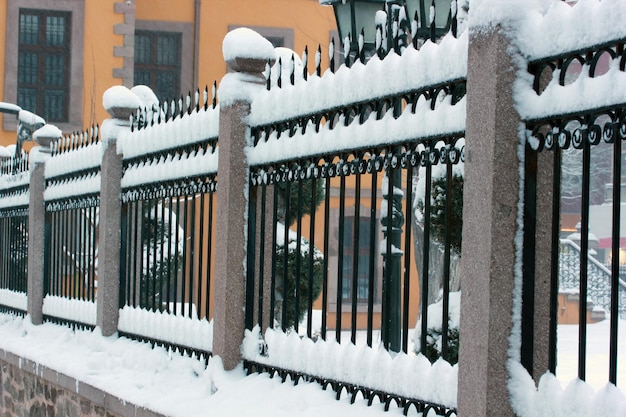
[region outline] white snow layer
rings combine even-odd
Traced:
[[[422,355],[399,353],[393,355],[383,348],[378,349],[365,346],[357,346],[351,343],[339,344],[334,340],[326,341],[319,339],[315,342],[307,337],[301,338],[295,331],[287,334],[279,330],[267,329],[264,338],[267,348],[267,356],[262,355],[259,350],[260,330],[257,325],[252,331],[247,331],[242,348],[242,354],[245,359],[286,369],[298,371],[309,375],[347,382],[357,385],[414,398],[427,400],[452,407],[456,406],[458,370],[458,365],[452,366],[444,360],[439,360],[433,364]]]
[[[26,293],[9,290],[8,289],[0,288],[0,305],[3,305],[20,310],[25,311],[27,310],[27,297]]]
[[[0,175],[0,189],[5,190],[22,186],[30,183],[30,171],[26,171],[15,175]],[[4,196],[0,197],[0,208],[6,208],[26,206],[29,204],[29,190],[28,190],[17,193],[11,193]]]
[[[43,314],[54,317],[96,326],[97,316],[97,306],[95,302],[56,296],[48,295],[44,298],[43,307]]]
[[[195,349],[211,352],[213,343],[213,324],[205,319],[198,319],[196,314],[192,319],[181,314],[168,313],[167,311],[159,312],[150,311],[140,308],[126,306],[120,310],[118,329],[121,331],[151,338]]]
[[[279,416],[300,417],[324,416],[329,417],[388,417],[392,415],[401,415],[401,410],[393,409],[385,413],[383,404],[374,404],[369,408],[363,399],[351,405],[348,397],[336,402],[333,392],[323,390],[318,384],[301,381],[295,386],[289,383],[283,384],[279,378],[270,379],[269,374],[253,374],[247,377],[242,367],[226,372],[219,357],[213,357],[206,368],[202,361],[171,353],[163,348],[152,348],[148,344],[115,337],[103,337],[98,329],[92,332],[74,331],[65,327],[48,324],[33,326],[28,318],[24,319],[0,314],[0,347],[30,360],[100,389],[131,403],[171,417],[236,416],[275,417]]]

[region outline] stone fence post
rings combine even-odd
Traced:
[[[244,150],[249,145],[250,129],[245,118],[250,114],[252,97],[257,92],[263,89],[266,80],[262,74],[268,62],[274,60],[274,49],[271,43],[252,30],[240,27],[228,33],[223,42],[223,52],[230,71],[221,81],[219,90],[220,106],[219,170],[218,175],[216,233],[220,240],[216,246],[215,291],[213,354],[222,357],[225,369],[232,369],[240,363],[241,359],[240,349],[244,334],[245,308],[246,251],[245,246],[249,171]]]
[[[519,160],[518,155],[520,118],[513,104],[513,87],[517,71],[510,41],[498,25],[492,29],[470,30],[468,58],[466,150],[463,212],[462,261],[463,275],[461,313],[458,400],[459,417],[513,416],[507,387],[509,378],[508,363],[513,316],[518,208],[520,192]]]
[[[61,131],[53,125],[48,125],[36,131],[33,135],[34,140],[39,144],[30,151],[29,219],[28,242],[28,254],[27,267],[28,271],[27,290],[27,312],[30,316],[33,324],[42,324],[43,317],[44,282],[46,278],[45,259],[45,246],[47,231],[44,193],[45,189],[45,163],[50,157],[50,145],[52,141],[61,137]]]
[[[115,86],[108,89],[103,96],[103,105],[112,118],[105,120],[102,124],[101,131],[103,154],[101,167],[100,220],[98,258],[97,324],[101,329],[103,336],[109,336],[117,332],[118,321],[119,317],[121,224],[122,207],[121,200],[122,156],[117,151],[117,140],[123,132],[130,131],[130,117],[141,105],[140,99],[126,87],[120,86]]]

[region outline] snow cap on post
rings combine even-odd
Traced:
[[[51,146],[52,142],[61,138],[62,136],[62,132],[56,125],[47,124],[37,130],[33,134],[33,138],[36,143],[41,146],[40,150],[41,152],[50,153],[51,151]]]
[[[122,86],[113,86],[106,90],[103,96],[103,105],[105,109],[113,118],[120,119],[128,119],[137,109],[141,107],[142,103],[141,99],[134,93],[126,87]]]
[[[228,33],[224,38],[222,50],[224,58],[230,69],[237,72],[242,72],[259,73],[264,71],[269,60],[272,64],[275,60],[275,53],[273,45],[266,39],[256,32],[248,28],[237,28]]]
[[[150,109],[154,107],[159,107],[159,100],[158,98],[151,88],[145,85],[136,85],[129,90],[138,96],[141,101],[143,106]]]

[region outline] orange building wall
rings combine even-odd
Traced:
[[[307,44],[311,50],[309,64],[312,73],[314,66],[314,52],[319,44],[326,49],[332,32],[336,27],[332,7],[321,6],[317,0],[184,0],[180,1],[164,0],[132,0],[135,5],[135,20],[172,21],[194,24],[196,4],[200,4],[198,59],[195,70],[198,86],[203,87],[221,79],[227,70],[222,55],[222,41],[230,26],[243,26],[293,29],[295,51],[300,55]],[[82,128],[86,128],[95,123],[100,123],[108,116],[102,105],[102,96],[105,90],[114,85],[122,84],[122,79],[113,77],[113,69],[123,67],[123,58],[114,56],[114,47],[123,45],[124,37],[114,33],[114,25],[124,23],[124,15],[114,13],[115,0],[85,0],[85,31],[84,38]],[[5,146],[15,143],[15,131],[0,130],[0,145]],[[0,40],[0,76],[5,76],[5,38]],[[0,22],[6,22],[7,0],[0,0]],[[0,102],[4,96],[4,83],[0,83]],[[194,55],[182,58],[194,61]],[[29,150],[32,145],[26,144],[25,149]]]

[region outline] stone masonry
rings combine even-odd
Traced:
[[[45,367],[0,349],[0,417],[163,417],[149,410],[136,406],[89,385]]]

